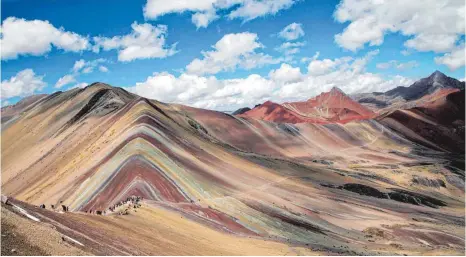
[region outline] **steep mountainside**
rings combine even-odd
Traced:
[[[305,102],[300,102],[284,103],[283,106],[305,116],[332,122],[345,122],[355,120],[368,119],[373,117],[374,113],[368,109],[352,99],[339,89],[334,87],[331,91],[322,93],[314,98],[312,98]]]
[[[40,95],[35,95],[24,98],[17,103],[13,105],[9,105],[1,108],[1,111],[2,115],[1,119],[2,124],[5,123],[13,117],[21,112],[26,110],[26,108],[33,106],[46,96],[45,94],[38,94]]]
[[[385,95],[394,98],[399,96],[408,101],[415,100],[419,99],[424,96],[435,92],[436,90],[444,88],[449,88],[464,89],[465,83],[457,80],[453,78],[448,77],[444,74],[438,71],[436,71],[428,77],[415,82],[415,83],[408,87],[398,87],[389,91],[385,92]]]
[[[350,102],[337,92],[321,96],[309,102],[310,109],[291,109],[269,102],[238,116],[175,104],[168,104],[148,99],[102,83],[95,83],[85,88],[52,94],[10,113],[10,118],[2,122],[2,193],[18,199],[12,203],[84,244],[83,250],[96,254],[129,255],[175,255],[198,254],[230,255],[341,254],[347,255],[380,254],[464,254],[464,170],[450,168],[464,161],[464,156],[449,152],[442,142],[433,140],[429,135],[415,132],[410,119],[387,116],[379,120],[367,119],[350,122],[328,123],[330,119],[343,120],[372,114]],[[464,93],[450,95],[434,104],[460,114],[459,106],[464,99]],[[325,123],[307,122],[322,103],[329,110]],[[295,121],[296,124],[268,122],[269,117]],[[417,113],[409,115],[429,125],[432,121]],[[435,119],[442,115],[431,108],[426,115]],[[461,124],[454,117],[438,122]],[[250,112],[258,117],[242,116]]]
[[[401,129],[399,132],[405,135],[413,141],[430,146],[434,145],[439,146],[441,150],[445,150],[457,153],[464,153],[465,135],[465,96],[464,89],[435,98],[430,101],[425,101],[423,104],[416,107],[404,110],[397,110],[378,118],[382,121],[382,123],[395,130]],[[404,131],[396,124],[403,124],[403,129],[409,129],[409,133]]]

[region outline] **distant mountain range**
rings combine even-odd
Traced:
[[[374,116],[373,112],[352,99],[339,89],[335,87],[330,91],[323,93],[315,97],[303,102],[291,102],[279,104],[268,101],[263,104],[256,107],[251,110],[241,113],[240,116],[266,120],[275,122],[298,123],[310,122],[311,123],[321,123],[338,122],[343,123],[354,120],[368,119]]]
[[[408,87],[399,86],[384,93],[379,92],[356,94],[351,97],[361,103],[367,105],[374,109],[382,109],[391,106],[399,106],[405,103],[418,100],[430,94],[439,93],[438,91],[447,91],[451,92],[459,90],[464,90],[465,86],[465,83],[453,78],[447,76],[439,71],[434,71],[429,77],[421,79],[417,81]]]
[[[345,123],[350,121],[368,119],[373,118],[380,114],[398,109],[406,109],[425,104],[435,100],[439,97],[444,97],[452,93],[465,89],[465,83],[453,78],[447,76],[439,71],[435,71],[429,77],[421,79],[408,87],[402,87],[400,86],[386,92],[362,93],[349,96],[337,88],[333,88],[329,92],[325,92],[315,97],[303,102],[293,102],[280,104],[268,101],[251,109],[246,107],[233,112],[233,115],[238,115],[242,117],[247,117],[269,121],[291,123],[303,123],[307,122],[314,123]]]

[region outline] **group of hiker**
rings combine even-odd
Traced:
[[[63,212],[67,212],[69,211],[69,207],[65,205],[61,205],[62,210]],[[46,208],[45,204],[41,204],[39,207],[44,209]],[[52,204],[51,207],[52,211],[53,210],[55,209],[55,205]],[[64,201],[60,201],[61,204]]]
[[[129,206],[123,211],[119,211],[118,214],[121,215],[125,215],[129,214],[129,210],[132,206],[135,209],[140,207],[140,201],[144,198],[140,196],[131,196],[124,200],[119,202],[108,208],[108,211],[114,213],[117,208],[126,204],[129,203]],[[100,210],[94,210],[90,209],[87,213],[101,215],[106,215],[107,211],[107,210],[102,211]],[[62,210],[63,212],[67,212],[69,211],[69,207],[65,205],[61,205]],[[43,205],[40,205],[40,208],[46,208],[45,204],[41,204]],[[55,210],[55,205],[51,205],[51,209]],[[62,203],[62,201],[59,202]]]
[[[129,206],[123,211],[119,211],[118,214],[121,215],[127,215],[129,212],[129,208],[131,208],[131,206],[135,209],[139,207],[140,207],[140,201],[143,200],[143,197],[139,196],[132,196],[130,197],[129,197],[125,200],[119,202],[108,208],[109,211],[114,212],[117,208],[126,204],[129,203]]]

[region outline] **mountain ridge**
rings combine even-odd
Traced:
[[[115,245],[124,250],[123,254],[175,254],[204,253],[198,248],[215,249],[224,244],[256,250],[260,253],[284,254],[292,247],[301,253],[315,253],[362,254],[397,253],[402,246],[406,253],[431,253],[446,244],[454,254],[464,252],[464,240],[460,240],[464,209],[464,172],[460,167],[464,159],[457,148],[464,139],[458,136],[464,126],[464,116],[458,121],[461,110],[453,112],[465,95],[446,96],[445,104],[441,95],[425,114],[417,110],[399,112],[375,119],[354,120],[350,122],[330,122],[279,123],[175,104],[168,104],[141,97],[116,87],[94,84],[90,87],[51,94],[24,106],[7,121],[2,121],[2,193],[14,198],[10,201],[44,222],[50,222],[66,233],[99,253],[117,253]],[[251,110],[270,115],[280,110],[294,114],[279,104],[267,102]],[[381,227],[388,238],[377,245],[367,239]],[[321,97],[327,106],[332,107],[342,95],[335,90],[331,98]],[[443,122],[438,117],[445,117],[438,105],[453,115]],[[238,253],[238,249],[222,248],[218,254]],[[353,114],[337,106],[339,116]],[[444,132],[440,141],[435,141],[438,132]],[[386,226],[387,221],[403,226]],[[421,240],[428,242],[433,248],[425,247]],[[311,119],[304,116],[292,116],[297,119]],[[430,229],[419,230],[420,225]],[[455,127],[448,126],[452,119]]]

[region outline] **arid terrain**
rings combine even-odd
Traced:
[[[22,254],[169,255],[464,255],[465,251],[464,132],[465,122],[464,83],[437,72],[409,87],[378,93],[349,96],[337,88],[313,98],[291,103],[268,102],[230,114],[151,100],[103,83],[94,83],[85,88],[28,97],[16,104],[2,108],[1,159],[2,194],[9,197],[9,205],[2,205],[2,244],[2,255],[14,249]],[[33,230],[48,237],[31,236],[29,230]],[[12,232],[21,237],[13,239]]]

